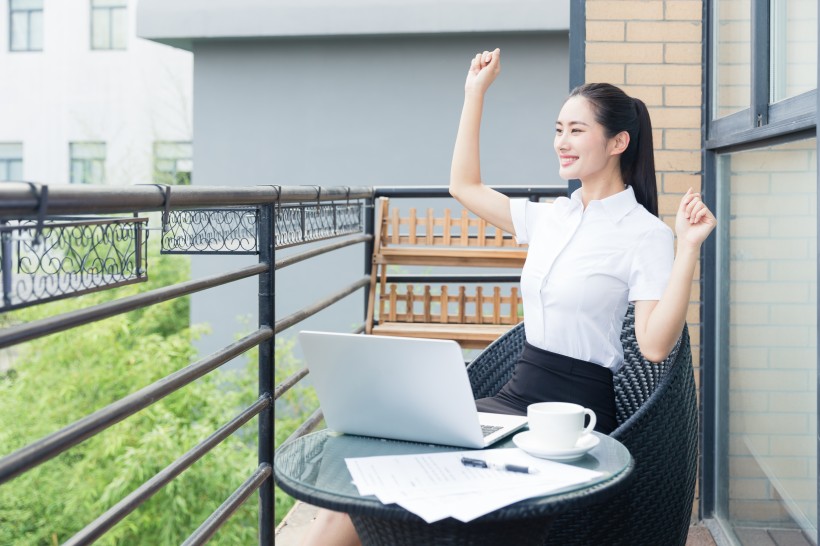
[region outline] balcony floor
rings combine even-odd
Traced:
[[[297,502],[276,530],[275,540],[276,546],[299,546],[311,522],[315,516],[317,508],[308,504]],[[717,546],[711,535],[706,527],[698,524],[693,524],[690,529],[686,546]]]

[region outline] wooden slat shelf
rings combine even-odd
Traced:
[[[419,216],[414,208],[405,216],[401,216],[397,208],[389,209],[389,199],[383,198],[377,202],[376,213],[377,235],[374,248],[366,332],[370,334],[454,339],[464,347],[481,349],[523,319],[521,312],[521,300],[517,284],[486,286],[479,282],[413,284],[389,282],[388,266],[467,267],[510,268],[520,271],[526,258],[526,247],[517,244],[513,238],[464,210],[455,216],[448,208],[437,218],[429,208],[424,216]]]

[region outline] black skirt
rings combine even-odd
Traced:
[[[595,430],[605,434],[611,433],[617,426],[612,372],[606,367],[541,349],[533,346],[525,342],[524,351],[515,366],[512,377],[495,396],[476,400],[478,410],[484,412],[520,415],[526,415],[528,405],[539,402],[553,401],[575,403],[595,411],[597,421]]]

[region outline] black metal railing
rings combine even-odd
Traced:
[[[161,253],[174,254],[258,255],[258,263],[215,275],[190,280],[6,328],[0,330],[0,349],[252,277],[258,277],[258,328],[242,338],[0,459],[0,485],[29,471],[223,366],[222,365],[258,346],[258,399],[234,416],[225,416],[224,425],[114,504],[65,543],[75,545],[92,543],[250,420],[258,418],[258,465],[241,485],[190,535],[185,544],[204,544],[255,491],[259,501],[259,544],[273,544],[274,529],[272,465],[274,452],[273,403],[309,374],[304,367],[274,386],[274,336],[369,285],[374,226],[373,201],[379,196],[401,199],[450,197],[446,187],[396,187],[362,188],[299,186],[216,187],[136,186],[109,188],[3,183],[0,187],[0,256],[4,301],[0,312],[144,280],[151,266],[144,235],[150,230],[161,231]],[[274,317],[275,271],[336,250],[364,244],[364,274],[331,294],[281,318]],[[68,274],[94,280],[68,290],[43,292],[43,296],[22,298],[28,284],[56,282],[48,276]],[[535,200],[566,195],[565,186],[543,187],[499,187],[507,195]],[[437,276],[437,282],[459,282],[469,277],[499,283],[500,275],[481,277],[474,273]],[[314,429],[323,418],[319,408],[289,438],[298,437]],[[311,249],[276,260],[276,250],[312,242]],[[68,264],[57,268],[28,269],[33,254],[42,262]],[[145,214],[161,211],[160,226],[148,228]],[[86,239],[60,236],[58,230],[88,233]],[[96,265],[93,259],[68,262],[68,256],[101,256]],[[98,281],[113,271],[123,276],[107,283]],[[133,238],[109,235],[130,229]],[[106,385],[92,386],[103,391]]]
[[[275,248],[357,233],[349,242],[332,243],[326,251],[369,240],[363,222],[365,205],[372,201],[372,188],[257,187],[211,188],[140,186],[105,188],[5,183],[0,186],[0,256],[2,266],[3,312],[146,279],[150,259],[146,248],[147,219],[138,215],[161,210],[162,247],[163,254],[257,254],[258,264],[215,275],[171,285],[0,330],[0,349],[250,277],[258,277],[258,328],[241,339],[185,367],[5,456],[0,459],[0,485],[29,471],[186,386],[258,346],[258,399],[234,417],[226,415],[224,425],[127,495],[64,543],[74,545],[92,543],[251,419],[258,418],[258,467],[188,538],[184,544],[204,544],[253,493],[259,494],[259,544],[273,545],[274,531],[272,464],[273,457],[274,333],[294,319],[274,321],[274,260]],[[308,308],[299,317],[323,308],[361,286],[344,288],[338,296]],[[102,391],[106,385],[92,385]]]

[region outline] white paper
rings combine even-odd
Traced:
[[[513,503],[587,482],[601,476],[599,472],[533,457],[517,448],[479,451],[464,451],[427,454],[350,458],[344,459],[360,495],[374,495],[386,504],[395,503],[418,515],[429,523],[448,517],[466,522]],[[498,464],[513,464],[537,469],[538,473],[530,474],[464,466],[460,461],[463,456]]]

